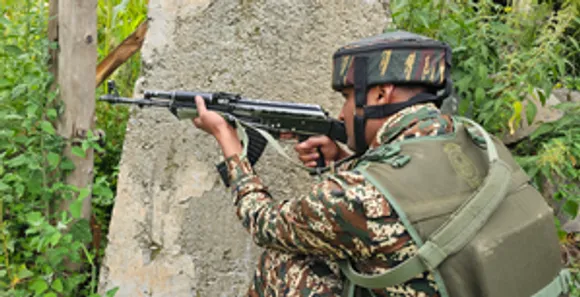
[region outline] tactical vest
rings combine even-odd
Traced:
[[[559,245],[552,212],[539,192],[530,185],[528,176],[516,163],[505,146],[496,139],[492,139],[481,127],[469,120],[455,118],[455,133],[443,136],[418,138],[381,146],[366,153],[357,168],[388,200],[401,219],[415,243],[419,246],[418,254],[382,275],[370,276],[359,274],[349,261],[341,263],[341,268],[347,279],[344,296],[358,296],[361,288],[383,288],[403,283],[427,269],[434,274],[441,296],[462,297],[519,297],[560,296],[567,291],[569,278],[561,263]],[[364,296],[374,296],[371,291],[366,289]],[[469,129],[460,121],[470,121]],[[480,134],[474,133],[472,129],[478,129]]]

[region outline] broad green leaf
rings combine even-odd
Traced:
[[[60,167],[63,170],[71,170],[75,169],[75,165],[74,164],[71,160],[67,159],[65,159],[61,162]]]
[[[0,182],[0,191],[6,191],[10,189],[12,188],[10,186],[6,184],[1,181]]]
[[[56,293],[52,292],[51,292],[44,294],[43,297],[58,297]]]
[[[57,113],[56,109],[49,109],[48,111],[47,109],[47,113],[46,111],[48,117],[50,118],[48,119],[55,120],[57,117]]]
[[[38,226],[44,222],[44,218],[40,212],[31,212],[26,215],[26,220],[30,225],[34,226]]]
[[[27,116],[30,118],[34,118],[36,115],[37,110],[38,112],[38,106],[33,104],[34,105],[29,105],[27,108]]]
[[[47,160],[51,168],[52,169],[56,168],[58,165],[60,161],[60,156],[57,154],[53,152],[49,152],[47,155]]]
[[[530,135],[530,139],[533,140],[547,133],[549,133],[553,131],[555,129],[549,124],[544,124],[546,123],[542,124]]]
[[[24,53],[18,46],[14,45],[6,45],[5,47],[4,45],[4,50],[10,55],[15,55],[17,56],[22,54],[23,53]]]
[[[86,140],[82,142],[81,147],[84,152],[86,152],[90,147],[90,142],[87,140]],[[88,135],[89,138],[92,136]]]
[[[526,107],[526,116],[528,124],[529,125],[531,125],[537,113],[537,105],[530,101],[528,101]]]
[[[481,104],[481,102],[484,102],[486,96],[485,95],[485,90],[482,88],[477,88],[475,92],[475,98],[476,104]]]
[[[71,149],[72,154],[73,154],[79,157],[84,158],[86,157],[85,151],[80,147],[76,146],[73,146]]]
[[[62,282],[60,278],[58,278],[52,283],[51,288],[54,290],[59,293],[63,293],[63,286]]]
[[[48,241],[52,246],[56,246],[60,240],[62,236],[61,232],[55,231],[54,232],[48,239]]]
[[[14,137],[13,141],[17,143],[22,144],[26,143],[29,139],[25,136],[23,135],[19,135]]]
[[[78,198],[76,199],[83,199],[89,196],[91,193],[90,189],[86,188],[82,188],[79,192]]]
[[[27,181],[26,186],[27,184],[27,189],[30,193],[40,195],[43,191],[44,190],[43,179],[40,170],[37,171],[35,170],[34,176],[30,176],[30,177]]]
[[[72,217],[76,219],[80,218],[82,213],[83,199],[77,199],[71,203],[69,207]]]
[[[575,217],[578,213],[578,209],[579,207],[578,202],[569,200],[567,200],[563,206],[563,210],[569,215],[573,217]]]
[[[57,50],[59,46],[58,42],[57,42],[52,41],[48,43],[48,48],[52,50]]]
[[[0,79],[0,89],[6,88],[10,86],[11,86],[11,84],[8,80],[4,79]]]
[[[48,285],[44,279],[38,278],[40,279],[36,279],[30,284],[30,288],[33,289],[36,295],[39,295],[43,293],[48,289]]]
[[[92,241],[92,237],[90,225],[88,220],[84,219],[79,219],[81,220],[78,220],[72,225],[70,229],[70,233],[73,235],[73,239],[78,242],[80,242],[84,244],[88,243]]]
[[[515,101],[512,106],[513,107],[513,111],[512,115],[509,120],[508,124],[510,129],[510,134],[513,135],[518,127],[521,119],[522,105],[520,101]]]
[[[480,64],[478,68],[478,72],[479,80],[487,79],[488,75],[488,71],[486,66],[484,64]],[[482,48],[487,49],[487,47],[484,47]]]
[[[25,264],[21,265],[18,271],[17,275],[20,280],[25,279],[34,276],[34,273],[26,268]]]
[[[580,51],[580,46],[579,44],[573,36],[568,36],[568,39],[573,45],[577,51]]]
[[[93,191],[92,192],[94,196],[99,196],[108,199],[110,199],[114,197],[114,194],[112,190],[106,185],[99,184],[95,184],[93,187]]]
[[[42,121],[40,126],[43,131],[51,135],[53,135],[55,134],[55,130],[53,126],[50,122],[46,121]]]
[[[22,165],[27,164],[31,161],[30,160],[27,155],[22,154],[6,162],[6,165],[11,168],[22,166]]]
[[[116,287],[112,289],[111,289],[106,292],[105,297],[114,297],[119,289],[120,289],[120,287]]]
[[[7,26],[9,26],[11,24],[9,20],[2,16],[0,16],[0,24]]]
[[[537,93],[540,101],[542,104],[542,106],[544,106],[546,102],[546,94],[543,90],[539,90]]]

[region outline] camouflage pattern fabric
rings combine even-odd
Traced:
[[[352,169],[356,160],[352,163],[350,168],[325,177],[323,181],[314,185],[309,195],[290,200],[274,201],[260,179],[253,171],[247,159],[234,155],[227,160],[238,218],[251,235],[255,243],[265,249],[260,259],[247,296],[254,297],[339,297],[342,292],[342,277],[335,260],[350,258],[358,271],[368,274],[377,274],[396,266],[416,253],[417,247],[383,195],[358,172]],[[413,137],[433,136],[451,133],[454,128],[450,118],[442,114],[432,103],[410,106],[396,114],[383,126],[375,141],[374,147],[387,141],[392,142]],[[373,290],[374,296],[380,297],[393,296],[439,296],[433,277],[430,273],[424,273],[406,283],[392,287]],[[430,115],[421,121],[416,121],[418,115]],[[372,296],[367,290],[358,296]]]
[[[344,46],[337,50],[333,57],[333,66],[332,87],[337,91],[354,85],[354,56],[368,56],[367,69],[367,85],[373,85],[383,83],[410,84],[419,84],[436,87],[443,87],[449,74],[451,59],[451,50],[446,44],[426,37],[406,32],[399,31],[384,34],[361,40],[351,44]]]

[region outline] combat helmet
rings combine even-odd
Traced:
[[[452,84],[450,77],[451,63],[451,48],[445,43],[416,34],[403,31],[394,31],[363,39],[339,48],[333,56],[332,88],[337,91],[354,86],[356,110],[354,120],[355,124],[356,152],[360,154],[364,153],[368,147],[364,135],[366,120],[370,118],[382,118],[387,117],[411,105],[424,102],[434,102],[438,107],[451,92]],[[424,86],[431,92],[418,94],[406,102],[373,106],[366,106],[367,91],[370,87],[386,83],[400,85]]]

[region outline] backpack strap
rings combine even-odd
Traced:
[[[361,274],[355,271],[350,262],[345,261],[340,263],[341,270],[349,280],[350,285],[356,285],[372,289],[389,287],[403,283],[426,271],[434,271],[446,258],[462,249],[484,225],[506,196],[512,173],[510,167],[500,159],[494,144],[488,133],[480,126],[471,120],[464,118],[459,119],[473,126],[478,130],[485,140],[490,167],[487,176],[479,189],[456,210],[447,221],[432,234],[422,246],[420,239],[416,240],[417,232],[407,219],[402,219],[403,223],[416,242],[420,246],[417,254],[397,266],[382,274],[370,276]],[[380,190],[400,216],[404,218],[404,214],[387,190],[382,188],[365,168],[360,168],[361,173],[375,186]],[[444,296],[448,294],[441,292]]]

